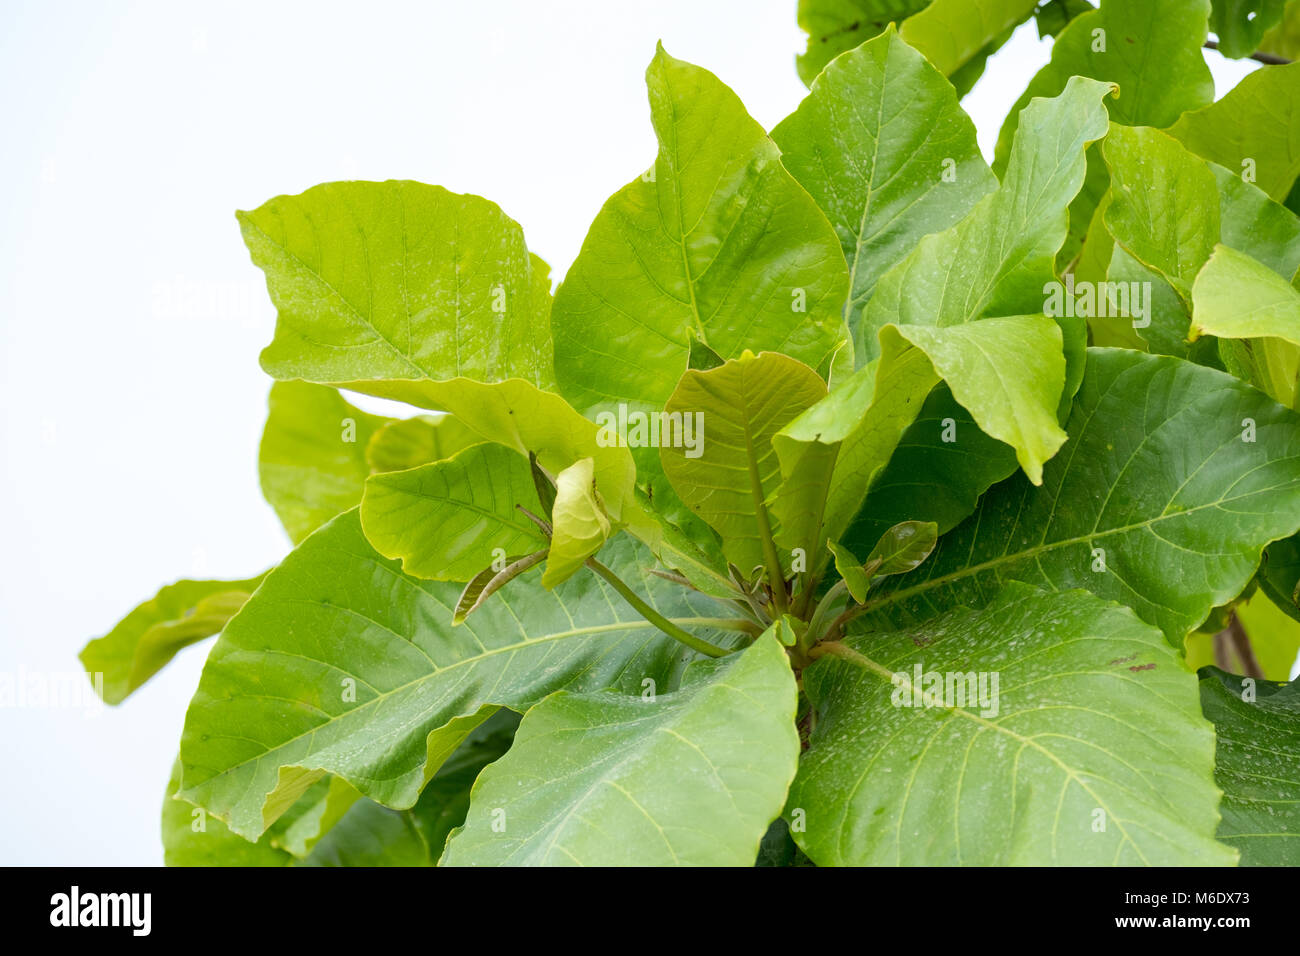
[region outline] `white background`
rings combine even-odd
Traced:
[[[671,54],[706,66],[731,86],[768,129],[794,108],[805,92],[793,67],[804,38],[795,23],[795,0],[367,3],[17,3],[0,0],[0,306],[3,412],[0,541],[0,673],[74,674],[80,647],[165,583],[184,576],[246,577],[278,561],[289,543],[258,491],[255,459],[269,385],[256,360],[272,333],[274,313],[240,239],[233,212],[326,180],[412,178],[492,198],[523,225],[530,246],[563,275],[603,199],[650,164],[655,153],[642,77],[659,38]],[[160,864],[158,813],[189,698],[198,680],[206,643],[190,650],[121,707],[89,716],[81,710],[0,709],[0,864]],[[988,159],[1006,110],[1051,52],[1029,23],[997,57],[966,103]],[[1253,66],[1209,56],[1220,96]]]

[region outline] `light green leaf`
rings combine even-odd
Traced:
[[[366,413],[346,402],[335,388],[298,381],[276,382],[271,389],[268,415],[259,450],[259,473],[262,491],[295,544],[339,513],[355,506],[360,500],[366,478],[371,469],[365,452],[375,432],[395,420]]]
[[[660,147],[653,171],[617,192],[599,212],[557,295],[553,317],[557,375],[563,394],[585,414],[627,403],[638,412],[662,409],[679,375],[687,368],[691,334],[724,359],[738,358],[744,350],[782,352],[816,369],[845,337],[841,311],[848,287],[847,269],[836,235],[812,199],[782,166],[777,148],[731,90],[705,70],[668,56],[661,47],[647,70],[652,119]]]
[[[446,459],[404,471],[377,474],[368,479],[359,515],[368,540],[382,556],[401,560],[405,574],[440,581],[469,581],[498,556],[528,553],[547,546],[546,536],[517,506],[523,506],[535,514],[541,511],[526,459],[504,446],[486,442],[471,446]]]
[[[694,416],[704,440],[697,456],[689,448],[664,445],[659,448],[664,472],[683,501],[722,536],[724,555],[735,565],[746,570],[760,564],[772,564],[765,549],[770,546],[774,532],[767,501],[777,491],[781,468],[771,440],[779,430],[826,395],[826,385],[811,368],[785,355],[768,352],[756,356],[748,354],[710,371],[686,371],[664,408],[671,415]],[[805,525],[816,525],[812,502],[800,517],[809,517]],[[799,511],[790,507],[787,515]]]
[[[900,22],[925,7],[931,0],[799,0],[797,17],[799,26],[808,34],[807,50],[796,58],[798,72],[805,85],[811,86],[818,75],[829,62],[845,51],[858,46],[884,30],[890,22]]]
[[[1237,596],[1255,573],[1265,544],[1296,532],[1300,520],[1300,417],[1225,373],[1175,359],[1124,350],[1090,349],[1088,372],[1068,425],[1070,444],[1045,467],[1041,489],[1015,477],[989,491],[972,517],[941,539],[933,557],[914,573],[892,579],[868,605],[895,617],[904,610],[924,618],[958,604],[975,604],[1009,578],[1054,590],[1082,588],[1131,606],[1143,619],[1160,627],[1177,644],[1214,609]]]
[[[175,798],[181,780],[181,766],[179,759],[174,765],[163,803],[161,818],[161,831],[165,865],[179,867],[272,867],[293,865],[294,857],[288,851],[273,845],[270,833],[253,843],[233,833],[219,820],[202,809]]]
[[[912,251],[922,236],[947,229],[961,219],[979,199],[997,187],[997,181],[979,153],[973,123],[961,108],[950,83],[892,29],[835,60],[816,81],[800,106],[771,132],[786,167],[814,198],[834,226],[850,268],[851,286],[844,313],[851,330],[855,328],[881,274]]]
[[[1300,866],[1300,806],[1295,797],[1300,788],[1300,682],[1282,685],[1264,681],[1250,681],[1249,695],[1243,679],[1212,669],[1200,681],[1202,706],[1206,717],[1214,723],[1218,739],[1215,779],[1223,790],[1222,817],[1218,838],[1240,850],[1242,865]]]
[[[956,609],[919,628],[853,637],[804,672],[804,686],[818,719],[787,803],[786,818],[801,810],[807,828],[794,837],[817,865],[1231,865],[1237,854],[1213,840],[1219,792],[1213,783],[1214,733],[1199,712],[1195,679],[1159,634],[1128,611],[1079,591],[1050,594],[1011,584],[982,611]]]
[[[879,577],[890,576],[910,572],[924,562],[934,549],[937,538],[937,527],[933,522],[905,521],[895,525],[884,534],[869,554],[865,563],[869,567],[874,566],[873,575]]]
[[[883,276],[863,316],[858,357],[859,365],[880,353],[876,338],[879,329],[888,323],[945,328],[989,316],[1026,315],[1043,311],[1046,283],[1054,281],[1053,260],[1065,237],[1068,205],[1081,186],[1085,171],[1084,148],[1106,133],[1106,115],[1101,100],[1111,89],[1108,85],[1083,78],[1073,78],[1058,98],[1034,101],[1025,111],[1008,170],[1000,188],[980,201],[964,219],[946,231],[925,237],[911,254]]]
[[[1288,407],[1297,407],[1297,381],[1300,373],[1300,292],[1267,267],[1250,257],[1220,244],[1196,278],[1192,294],[1194,305],[1192,337],[1208,334],[1223,338],[1264,340],[1250,343],[1245,354],[1251,382]]]
[[[1262,37],[1258,47],[1262,51],[1294,60],[1300,53],[1300,0],[1288,0],[1281,21]]]
[[[1031,16],[1038,0],[934,0],[926,8],[906,20],[901,27],[902,40],[925,55],[943,75],[951,76],[977,56],[988,44]]]
[[[833,541],[828,541],[827,544],[833,556],[835,568],[852,598],[860,604],[865,602],[870,580],[870,576],[864,568],[864,563],[845,547]]]
[[[1260,189],[1279,202],[1285,200],[1300,171],[1300,63],[1284,66],[1271,66],[1246,75],[1236,87],[1215,103],[1185,114],[1168,130],[1194,152],[1238,174],[1249,171]]]
[[[554,532],[542,581],[544,587],[550,588],[571,576],[581,568],[586,560],[603,546],[611,531],[611,524],[603,508],[593,482],[593,461],[585,457],[556,475],[556,497],[552,513]]]
[[[1213,250],[1220,234],[1217,182],[1208,165],[1185,150],[1176,140],[1159,130],[1113,124],[1102,149],[1111,177],[1111,198],[1105,213],[1105,224],[1116,241],[1143,264],[1160,272],[1186,300],[1190,298],[1192,280]]]
[[[527,711],[509,754],[483,772],[474,788],[465,827],[451,836],[444,861],[446,865],[752,866],[769,823],[779,814],[798,761],[799,741],[794,724],[797,691],[785,652],[775,639],[766,634],[744,651],[711,663],[692,666],[682,690],[647,698],[624,695],[556,693]],[[505,830],[492,824],[504,812]]]
[[[519,577],[461,626],[453,628],[450,620],[460,587],[411,578],[367,545],[356,512],[347,512],[310,537],[275,570],[213,648],[188,713],[180,751],[184,770],[182,798],[203,806],[240,834],[254,839],[310,785],[326,772],[341,776],[372,799],[398,810],[413,806],[425,782],[461,740],[498,705],[522,711],[557,689],[594,690],[616,687],[638,694],[643,677],[669,687],[682,647],[641,620],[596,575],[581,574],[551,591],[542,589],[535,573]],[[640,570],[648,556],[625,537],[609,544],[604,561],[662,614],[712,642],[727,645],[735,638],[693,623],[697,618],[718,618],[717,606]]]
[[[1210,18],[1210,28],[1218,37],[1218,49],[1224,55],[1231,58],[1241,58],[1249,56],[1258,49],[1265,33],[1281,21],[1287,0],[1215,0]]]
[[[278,311],[275,337],[261,356],[262,367],[275,378],[331,383],[377,379],[449,379],[461,376],[493,381],[517,376],[545,388],[552,381],[548,267],[527,252],[520,227],[489,200],[411,181],[327,183],[298,195],[276,197],[252,212],[239,212],[240,227],[254,262],[266,273],[268,288]]]
[[[263,579],[265,574],[245,580],[182,580],[164,587],[152,598],[136,607],[106,635],[88,642],[79,657],[94,687],[107,704],[119,704],[169,662],[180,650],[220,631],[245,602]]]
[[[366,460],[372,472],[399,471],[448,458],[466,447],[483,441],[484,437],[474,432],[452,415],[418,416],[409,419],[393,421],[379,429],[372,435],[365,452]]]

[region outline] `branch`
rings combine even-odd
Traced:
[[[1268,65],[1288,65],[1294,61],[1282,56],[1262,51],[1257,51],[1249,55],[1249,58],[1261,63]],[[1207,40],[1204,44],[1204,48],[1219,51],[1219,45],[1216,40]]]

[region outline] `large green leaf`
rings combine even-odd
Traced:
[[[361,499],[365,479],[371,471],[366,452],[374,433],[395,420],[362,412],[343,399],[335,389],[300,381],[275,382],[271,390],[268,416],[259,451],[259,473],[262,490],[295,544],[339,513],[355,506]]]
[[[840,54],[857,46],[885,30],[889,23],[901,21],[925,7],[931,0],[799,0],[797,16],[799,25],[808,35],[806,51],[797,57],[797,67],[800,78],[809,86],[828,63]]]
[[[660,451],[664,472],[683,501],[722,535],[724,555],[744,572],[764,563],[773,569],[775,553],[768,555],[775,532],[767,500],[775,494],[780,480],[780,465],[773,444],[774,434],[826,395],[826,385],[811,368],[787,356],[768,352],[756,356],[749,354],[708,371],[686,371],[665,407],[670,414],[697,417],[704,440],[698,456],[686,447],[662,447]],[[787,519],[813,531],[820,516],[816,494],[790,496],[783,509]]]
[[[220,631],[260,584],[264,574],[247,580],[182,580],[164,587],[152,598],[138,605],[107,634],[87,643],[79,658],[106,704],[119,704],[162,668],[182,649]]]
[[[518,509],[521,505],[536,515],[542,511],[526,459],[503,445],[485,442],[465,448],[452,457],[404,471],[376,474],[367,481],[359,516],[369,543],[383,556],[401,560],[405,574],[440,581],[468,581],[499,557],[529,553],[547,547],[548,541],[543,531]]]
[[[978,56],[993,42],[1030,17],[1037,5],[1037,0],[934,0],[926,8],[906,20],[901,27],[901,36],[908,44],[921,52],[946,76],[952,76]]]
[[[797,690],[783,647],[766,634],[744,651],[711,663],[692,666],[682,689],[650,699],[613,693],[589,694],[556,693],[533,707],[524,718],[510,753],[484,772],[474,787],[465,827],[450,838],[444,862],[448,865],[681,865],[752,866],[767,828],[780,811],[798,762],[799,740],[794,724]]]
[[[1240,175],[1248,169],[1258,186],[1278,202],[1285,200],[1300,172],[1300,63],[1260,69],[1244,77],[1237,86],[1215,103],[1183,115],[1168,131],[1194,152]]]
[[[494,704],[523,710],[557,689],[597,690],[615,686],[637,693],[646,677],[667,689],[682,655],[680,645],[657,632],[593,574],[580,575],[551,591],[541,588],[535,571],[518,578],[454,630],[450,621],[460,586],[411,578],[368,546],[355,511],[343,514],[310,537],[273,572],[213,648],[188,713],[180,750],[184,770],[182,798],[207,808],[239,834],[255,839],[310,784],[327,772],[340,775],[370,798],[396,809],[411,807],[434,770]],[[640,570],[647,554],[624,536],[610,543],[602,558],[662,614],[716,643],[730,643],[695,619],[718,617],[715,605]]]
[[[254,843],[231,832],[220,820],[181,800],[173,799],[182,774],[179,762],[175,765],[161,816],[165,861],[169,866],[372,866],[431,865],[437,861],[450,831],[462,823],[469,804],[469,790],[481,769],[508,749],[519,717],[507,711],[500,711],[473,730],[423,790],[415,806],[408,810],[393,810],[364,798],[337,776],[318,781]]]
[[[1213,840],[1219,793],[1213,782],[1214,734],[1199,712],[1194,678],[1157,631],[1123,609],[1078,591],[1050,595],[1015,583],[997,594],[983,611],[956,609],[920,628],[852,637],[804,672],[804,686],[816,714],[815,726],[785,811],[801,846],[818,865],[997,865],[1232,864],[1236,853]]]
[[[240,227],[254,262],[266,273],[267,285],[278,312],[275,337],[260,357],[264,369],[276,378],[332,383],[373,379],[447,379],[463,376],[493,381],[516,376],[545,387],[552,382],[548,267],[527,252],[520,226],[488,200],[410,181],[327,183],[298,195],[276,197],[252,212],[239,212]]]
[[[812,85],[811,91],[797,109],[771,132],[786,167],[810,193],[834,226],[850,268],[851,286],[844,314],[853,330],[880,276],[913,249],[922,236],[949,228],[962,218],[979,199],[997,187],[997,181],[980,154],[973,124],[959,105],[952,85],[892,29],[835,60]]]
[[[620,190],[601,209],[557,294],[553,317],[557,375],[562,391],[583,413],[625,402],[640,410],[660,410],[687,364],[691,334],[724,359],[739,357],[744,350],[782,352],[817,369],[844,338],[841,310],[849,279],[837,236],[812,199],[781,165],[778,149],[732,91],[706,70],[669,57],[660,47],[647,72],[652,121],[660,144],[653,171]]]
[[[879,609],[928,616],[958,604],[975,604],[1009,578],[1056,590],[1081,588],[1127,604],[1178,643],[1215,608],[1238,596],[1256,571],[1265,545],[1300,529],[1300,417],[1228,374],[1179,360],[1126,350],[1090,349],[1087,375],[1068,424],[1069,445],[1046,466],[1040,489],[1015,476],[987,493],[973,516],[941,540],[932,558],[914,573],[891,579],[873,604]]]
[[[1194,305],[1192,336],[1209,334],[1224,338],[1253,340],[1242,354],[1250,374],[1250,381],[1281,403],[1293,408],[1297,406],[1297,387],[1300,376],[1300,291],[1267,267],[1249,256],[1219,244],[1196,278],[1192,294]]]
[[[1084,148],[1106,133],[1107,122],[1102,100],[1112,87],[1086,78],[1073,78],[1058,98],[1037,100],[1025,110],[1008,171],[999,189],[981,200],[965,218],[946,231],[924,237],[913,252],[883,276],[863,316],[859,339],[859,365],[880,353],[876,338],[879,329],[889,323],[946,328],[989,316],[1025,315],[1043,311],[1045,284],[1054,280],[1053,260],[1065,237],[1068,204],[1082,185],[1085,169]]]
[[[1240,58],[1249,56],[1258,49],[1265,33],[1281,21],[1287,0],[1215,0],[1210,19],[1210,28],[1217,35],[1219,51],[1230,58]]]
[[[1223,791],[1222,820],[1218,835],[1223,842],[1239,848],[1243,865],[1300,866],[1300,802],[1295,798],[1300,789],[1300,683],[1280,684],[1264,681],[1249,681],[1211,668],[1200,681],[1202,706],[1206,717],[1214,723],[1218,739],[1216,779]]]
[[[1118,84],[1119,94],[1106,102],[1112,120],[1119,124],[1164,127],[1173,124],[1185,111],[1202,108],[1214,100],[1213,80],[1201,49],[1206,37],[1210,0],[1102,0],[1100,8],[1072,19],[1053,45],[1050,62],[1034,76],[1025,92],[1010,111],[999,135],[994,166],[999,171],[1006,167],[1022,112],[1034,97],[1058,95],[1075,75]]]

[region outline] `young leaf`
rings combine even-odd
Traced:
[[[365,456],[371,472],[385,472],[400,471],[448,458],[470,445],[480,443],[485,439],[450,415],[420,416],[391,422],[378,429],[371,437],[365,451]]]
[[[703,445],[698,456],[690,455],[691,449],[663,446],[660,451],[664,472],[683,501],[722,535],[724,555],[742,569],[765,563],[771,569],[776,555],[770,553],[773,532],[767,501],[777,488],[781,469],[771,441],[775,433],[827,394],[825,384],[811,368],[787,356],[768,352],[756,356],[748,354],[706,372],[687,371],[664,407],[670,415],[697,415],[702,423]]]
[[[600,550],[610,535],[611,524],[594,485],[592,458],[583,458],[556,475],[556,494],[553,511],[553,534],[542,582],[544,587],[551,588],[571,576],[581,568],[586,559]]]
[[[548,550],[543,549],[528,555],[509,557],[504,567],[499,570],[493,565],[486,568],[468,582],[457,602],[453,613],[452,622],[454,626],[464,622],[468,615],[479,608],[491,595],[520,574],[546,559]]]
[[[862,562],[848,549],[833,541],[828,541],[827,545],[833,556],[836,570],[853,600],[860,604],[865,602],[871,576]]]
[[[80,653],[80,660],[106,704],[119,704],[162,668],[183,648],[219,632],[242,606],[264,578],[265,573],[252,579],[228,581],[222,580],[180,581],[164,587],[152,598],[136,607],[105,636],[90,641]]]
[[[526,249],[520,227],[489,200],[410,181],[328,183],[294,196],[278,196],[252,212],[239,212],[240,227],[254,262],[265,272],[269,291],[278,311],[275,337],[260,357],[264,369],[275,378],[331,383],[380,379],[449,379],[462,376],[494,381],[517,376],[542,387],[552,383],[549,268]]]
[[[865,563],[868,568],[874,566],[874,576],[890,576],[910,572],[924,562],[934,549],[937,539],[937,526],[932,522],[904,521],[890,528],[880,539],[870,553]]]
[[[851,637],[804,672],[804,686],[818,718],[787,803],[786,818],[806,823],[793,836],[818,865],[1221,865],[1235,862],[1235,852],[1213,840],[1219,792],[1213,784],[1214,734],[1199,712],[1195,680],[1158,632],[1130,612],[1077,590],[1053,595],[1012,584],[980,611],[957,609],[928,623],[923,629]]]
[[[1251,382],[1287,407],[1297,407],[1297,380],[1300,375],[1300,292],[1270,269],[1250,257],[1219,244],[1196,278],[1192,293],[1194,308],[1191,337],[1208,334],[1231,339],[1261,339],[1265,341],[1252,342],[1246,355]]]
[[[457,585],[413,579],[369,547],[355,510],[339,517],[307,539],[274,571],[213,648],[188,714],[180,751],[184,770],[182,798],[201,805],[244,837],[256,838],[305,788],[326,772],[340,775],[370,798],[396,809],[413,806],[425,781],[494,704],[522,711],[556,689],[597,690],[613,687],[639,694],[644,677],[668,688],[682,648],[637,615],[595,575],[580,575],[549,592],[531,575],[520,576],[462,626],[453,628],[449,619],[460,590]],[[622,536],[609,544],[604,561],[677,625],[695,628],[694,618],[717,618],[716,606],[639,570],[647,555]],[[695,630],[716,644],[729,638],[710,629]]]
[[[361,499],[365,479],[371,471],[366,452],[374,433],[395,420],[362,412],[343,399],[336,389],[299,381],[274,383],[271,390],[268,416],[259,451],[259,473],[263,495],[274,509],[295,544],[338,514],[355,506]]]
[[[766,634],[744,651],[711,663],[692,666],[682,689],[648,698],[611,693],[589,694],[556,693],[531,708],[520,725],[513,747],[502,759],[485,770],[474,787],[467,823],[448,842],[445,865],[660,865],[751,866],[771,821],[779,813],[798,760],[799,742],[794,723],[797,691],[785,652],[777,641]],[[504,812],[505,830],[492,824]]]
[[[618,191],[599,212],[557,295],[553,317],[557,376],[563,393],[584,413],[624,402],[637,409],[661,409],[687,362],[691,333],[724,359],[735,359],[745,350],[782,352],[816,369],[843,338],[841,309],[848,283],[847,269],[834,232],[811,198],[781,165],[777,148],[732,92],[708,71],[668,56],[660,47],[646,74],[659,150],[653,171]]]
[[[1284,201],[1300,173],[1300,62],[1284,66],[1273,66],[1248,74],[1220,100],[1203,108],[1183,114],[1168,132],[1196,153],[1238,174],[1248,172],[1260,189],[1279,202]]]
[[[973,123],[959,105],[952,85],[892,28],[834,61],[817,79],[800,106],[771,132],[782,153],[781,161],[814,198],[834,226],[850,268],[851,285],[844,315],[853,331],[880,275],[912,251],[922,236],[947,229],[963,217],[978,200],[997,187],[997,181],[979,153]]]
[[[500,554],[526,554],[548,546],[543,532],[518,509],[520,505],[536,513],[540,508],[526,459],[505,446],[484,442],[465,449],[447,459],[400,472],[380,473],[367,480],[359,516],[368,540],[382,556],[401,560],[404,573],[418,577],[444,581],[470,581],[500,548]]]
[[[1238,596],[1254,574],[1265,545],[1300,529],[1300,417],[1227,374],[1183,361],[1124,350],[1090,349],[1088,372],[1068,424],[1068,450],[1047,464],[1041,489],[1015,476],[987,493],[974,515],[940,541],[933,557],[915,572],[891,580],[870,603],[878,609],[927,616],[961,603],[975,603],[1005,580],[1020,580],[1051,590],[1082,588],[1128,605],[1178,643],[1215,608]]]
[[[1218,739],[1215,778],[1224,793],[1218,839],[1240,850],[1242,865],[1300,866],[1300,805],[1294,797],[1300,788],[1300,683],[1280,684],[1237,677],[1209,668],[1200,681],[1201,699],[1205,715],[1214,724]]]

